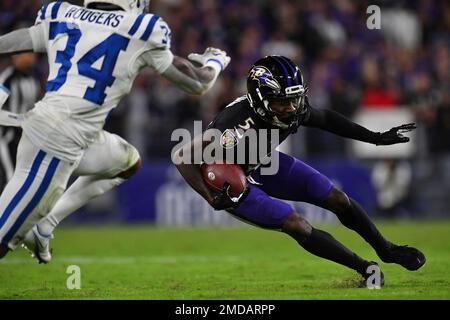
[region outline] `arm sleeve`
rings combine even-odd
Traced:
[[[28,29],[31,39],[34,53],[35,52],[46,52],[47,50],[47,32],[45,26],[45,24],[41,23],[40,23]]]
[[[160,74],[166,71],[168,67],[172,64],[174,57],[171,51],[171,31],[169,26],[163,19],[159,17],[153,29],[150,37],[147,44],[149,50],[144,53],[144,58],[148,65],[154,68]]]
[[[376,144],[380,138],[380,133],[372,131],[353,122],[342,115],[332,110],[316,109],[309,107],[309,116],[302,124],[308,127],[314,127],[322,129],[344,137],[369,143]]]
[[[153,19],[157,19],[152,29],[146,28],[140,30],[139,27],[134,35],[142,40],[146,37],[144,35],[148,34],[148,30],[151,30],[150,37],[146,40],[144,45],[133,63],[130,67],[131,68],[130,73],[133,74],[145,67],[150,67],[160,74],[164,73],[172,64],[174,56],[170,49],[170,41],[171,33],[167,24],[160,17],[149,14],[142,19],[149,19],[149,26]]]
[[[62,2],[54,2],[43,6],[39,11],[36,18],[35,25],[29,28],[19,29],[0,37],[0,54],[14,54],[31,51],[38,52],[47,52],[49,20],[57,18],[59,8],[68,5]]]
[[[22,52],[33,51],[34,49],[33,43],[31,35],[29,31],[31,29],[19,29],[7,34],[0,37],[0,54],[14,54]]]
[[[154,49],[149,51],[148,51],[143,54],[143,58],[146,64],[154,69],[159,73],[161,74],[165,72],[169,67],[172,63],[174,59],[174,56],[172,52],[168,49]]]

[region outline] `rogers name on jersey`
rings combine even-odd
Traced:
[[[123,15],[119,15],[114,13],[106,12],[95,11],[84,8],[76,7],[70,7],[65,14],[65,18],[70,18],[76,20],[85,21],[89,22],[108,26],[113,27],[118,27],[124,17]]]

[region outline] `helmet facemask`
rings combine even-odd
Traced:
[[[294,124],[300,116],[306,112],[306,94],[308,89],[300,85],[294,88],[296,93],[287,94],[283,94],[279,91],[262,93],[259,87],[255,89],[257,97],[252,97],[255,95],[248,94],[250,104],[255,108],[257,113],[265,120],[280,128],[285,129]],[[273,108],[274,103],[288,106],[290,103],[294,107],[295,111],[291,113],[283,113]],[[289,87],[285,89],[290,89]]]
[[[272,123],[277,126],[282,128],[286,128],[296,122],[300,115],[301,115],[306,111],[305,100],[305,93],[300,95],[279,97],[270,97],[266,100],[269,102],[267,107],[268,111],[272,116]],[[294,110],[290,112],[282,112],[276,109],[275,105],[279,106],[290,107],[294,107]]]

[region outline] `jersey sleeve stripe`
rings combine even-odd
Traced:
[[[40,18],[41,20],[45,20],[46,12],[48,5],[49,4],[47,4],[43,6],[41,10],[41,14]]]
[[[134,23],[129,32],[129,35],[133,36],[136,33],[140,26],[145,16],[145,14],[143,13],[141,14],[140,14]]]
[[[145,31],[141,37],[140,39],[146,41],[148,41],[156,23],[160,16],[154,15],[150,20]]]
[[[56,2],[52,8],[51,17],[52,19],[56,19],[57,17],[58,12],[60,7],[62,3],[63,2],[59,1],[57,3]]]

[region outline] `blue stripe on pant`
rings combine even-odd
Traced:
[[[56,158],[53,158],[38,189],[35,194],[31,200],[19,216],[11,228],[2,240],[2,243],[7,244],[9,243],[14,235],[19,229],[31,213],[36,207],[42,199],[51,183],[58,166],[60,160]],[[11,202],[7,209],[11,206],[12,207],[11,211],[13,211],[15,207],[22,198],[29,188],[34,179],[39,168],[38,166],[36,171],[33,172],[34,166],[37,161],[35,159],[35,163],[33,163],[33,167],[23,187],[19,191],[18,196],[19,200],[13,204],[16,197]],[[40,158],[41,152],[45,155],[41,150],[36,159]],[[27,182],[30,178],[31,181],[28,186]],[[39,167],[42,162],[42,158],[39,165]],[[22,190],[22,194],[20,194]]]
[[[33,162],[30,172],[27,177],[24,183],[17,193],[13,198],[3,213],[0,218],[0,230],[4,225],[13,211],[23,198],[28,191],[33,182],[46,155],[46,152],[40,151],[37,155]]]

